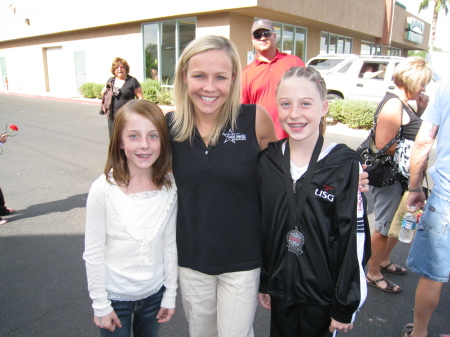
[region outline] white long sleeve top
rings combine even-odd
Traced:
[[[173,185],[170,189],[164,188],[159,191],[145,192],[130,196],[125,194],[117,185],[108,183],[105,175],[101,175],[92,185],[88,196],[87,203],[85,242],[85,251],[83,255],[86,265],[88,288],[93,304],[95,316],[102,317],[113,311],[110,300],[133,301],[143,299],[157,292],[164,285],[166,289],[163,296],[161,307],[168,308],[175,308],[177,281],[176,216],[177,212],[177,190],[173,176],[169,173]]]

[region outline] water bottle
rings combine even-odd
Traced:
[[[406,243],[410,243],[412,240],[414,234],[414,230],[416,225],[417,219],[417,215],[414,213],[406,212],[403,218],[402,223],[402,227],[399,234],[399,240],[402,242]]]

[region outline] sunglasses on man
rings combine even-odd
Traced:
[[[257,40],[260,40],[263,35],[266,38],[270,37],[273,33],[269,31],[265,31],[263,32],[257,32],[253,33],[253,38]]]

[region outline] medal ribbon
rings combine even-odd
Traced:
[[[300,190],[298,198],[297,207],[295,201],[295,193],[293,187],[293,180],[290,171],[290,155],[289,140],[286,141],[285,146],[285,152],[283,158],[282,163],[286,186],[287,193],[290,205],[291,213],[291,219],[295,230],[298,230],[301,218],[307,197],[309,187],[320,152],[324,141],[323,137],[320,133],[314,149],[306,172]]]

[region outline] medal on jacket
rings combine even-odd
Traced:
[[[297,255],[299,255],[303,253],[302,248],[304,244],[304,237],[302,233],[300,231],[296,230],[292,230],[287,233],[287,238],[288,246],[287,244],[288,251]]]
[[[303,211],[305,206],[310,185],[313,174],[323,143],[323,136],[319,134],[319,135],[306,172],[304,175],[300,190],[296,203],[296,192],[295,188],[296,184],[292,185],[292,177],[290,171],[290,156],[289,139],[285,143],[285,150],[282,163],[286,186],[287,196],[290,207],[290,216],[291,220],[295,227],[289,231],[286,236],[288,252],[298,255],[303,254],[302,248],[303,248],[305,241],[305,237],[299,230]]]

